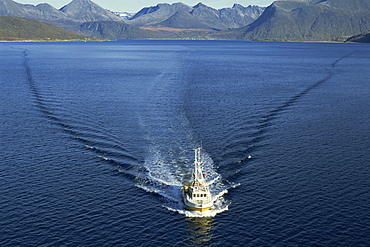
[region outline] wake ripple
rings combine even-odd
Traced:
[[[143,130],[144,130],[147,150],[146,156],[143,166],[148,172],[142,177],[137,177],[137,187],[149,192],[159,195],[165,199],[163,206],[167,209],[184,215],[188,217],[206,217],[213,216],[228,209],[229,202],[222,197],[229,189],[233,188],[234,184],[225,184],[221,175],[217,173],[214,162],[203,148],[204,161],[203,170],[207,175],[207,179],[214,201],[215,206],[208,212],[201,213],[191,212],[185,209],[182,200],[180,190],[183,181],[187,181],[191,179],[194,159],[194,149],[200,146],[201,142],[194,137],[194,134],[185,110],[185,100],[187,88],[187,84],[182,81],[181,70],[182,65],[178,63],[179,59],[173,57],[171,64],[161,67],[160,74],[151,80],[145,96],[142,102],[143,108],[140,116],[140,123]]]
[[[39,87],[33,76],[29,52],[27,49],[22,49],[23,65],[25,70],[26,80],[34,100],[35,105],[44,118],[48,119],[53,124],[57,126],[75,140],[83,144],[83,147],[95,153],[98,158],[103,160],[118,168],[120,171],[130,175],[135,176],[143,170],[140,166],[140,161],[132,155],[128,150],[124,148],[124,144],[113,134],[103,127],[100,121],[94,117],[93,113],[88,111],[87,109],[80,109],[78,113],[71,115],[63,106],[63,101],[52,93],[51,91],[39,88]],[[91,119],[88,121],[85,119]]]
[[[290,107],[299,102],[302,98],[330,80],[334,75],[334,70],[338,63],[351,55],[350,53],[334,61],[327,70],[327,74],[324,78],[309,85],[300,92],[292,96],[280,105],[269,111],[260,113],[242,123],[230,123],[234,129],[234,134],[228,135],[226,139],[225,151],[218,162],[220,167],[227,166],[222,176],[216,172],[216,167],[213,161],[207,153],[205,168],[208,175],[208,181],[212,181],[210,187],[212,193],[214,197],[215,207],[210,211],[202,214],[185,210],[182,203],[179,190],[181,186],[181,181],[186,180],[186,174],[192,173],[188,169],[191,165],[191,156],[193,155],[171,149],[175,146],[184,148],[182,150],[191,150],[195,148],[195,141],[188,120],[174,104],[166,104],[159,101],[167,98],[171,102],[175,102],[174,98],[181,94],[170,90],[172,85],[163,86],[168,91],[162,92],[160,87],[155,88],[155,96],[151,95],[147,98],[161,99],[153,102],[147,102],[149,110],[156,108],[155,116],[148,115],[143,121],[143,124],[148,131],[151,132],[148,136],[151,148],[144,165],[148,171],[147,177],[143,177],[137,186],[149,192],[159,194],[169,201],[162,206],[168,209],[190,217],[194,217],[201,216],[205,217],[213,216],[228,209],[231,202],[225,199],[224,196],[229,190],[240,185],[229,182],[224,178],[229,178],[241,171],[240,164],[244,164],[253,160],[253,153],[259,148],[263,147],[263,141],[276,118]],[[162,124],[164,133],[157,137],[152,134],[160,134],[155,129]],[[185,143],[172,143],[175,141],[170,136],[180,137]],[[173,81],[173,78],[162,78],[160,80]],[[154,119],[159,119],[160,123],[153,123]],[[179,116],[176,118],[167,119],[171,116]],[[182,155],[187,158],[181,159]],[[175,122],[179,126],[174,126]],[[166,114],[164,117],[160,114]],[[151,123],[147,122],[150,119]],[[184,132],[188,134],[183,135]]]
[[[212,159],[206,153],[206,164],[204,168],[208,178],[210,189],[214,199],[214,207],[206,213],[191,212],[185,209],[183,205],[180,190],[183,181],[191,176],[191,172],[193,165],[193,150],[197,145],[192,137],[191,130],[181,108],[172,108],[172,104],[167,102],[163,103],[159,92],[169,95],[173,94],[173,88],[159,87],[155,81],[151,93],[155,92],[158,96],[153,98],[153,101],[147,102],[149,110],[142,120],[142,127],[147,130],[148,150],[145,161],[140,160],[130,154],[121,140],[104,127],[103,123],[94,117],[94,113],[84,109],[76,109],[77,114],[69,112],[63,106],[63,100],[56,96],[51,89],[40,88],[32,73],[32,63],[28,49],[22,50],[23,64],[25,70],[26,80],[32,95],[34,103],[41,115],[82,145],[81,147],[94,153],[97,158],[115,167],[118,172],[129,176],[137,182],[136,186],[148,192],[160,195],[165,200],[163,207],[171,211],[177,212],[188,217],[208,217],[213,216],[228,209],[230,202],[222,197],[228,190],[239,185],[234,184],[224,184],[220,175],[216,173]],[[158,79],[162,82],[169,81],[166,77],[168,73],[162,73]],[[171,116],[179,116],[174,119],[167,119]],[[166,100],[175,100],[168,97]],[[153,113],[150,109],[156,109]],[[159,90],[170,90],[165,92]]]
[[[334,71],[332,70],[336,67],[338,63],[344,59],[349,57],[353,53],[350,53],[338,59],[331,64],[330,65],[331,69],[328,69],[328,75],[324,78],[321,80],[310,85],[305,89],[301,92],[293,96],[284,103],[273,110],[269,112],[264,116],[263,116],[261,121],[260,122],[259,126],[261,129],[265,127],[270,122],[279,114],[300,100],[301,98],[328,81],[334,76]]]
[[[351,56],[354,53],[350,53],[339,58],[332,63],[328,65],[327,74],[324,78],[309,85],[299,93],[288,98],[285,102],[264,114],[262,113],[261,115],[256,121],[250,120],[239,125],[239,129],[234,132],[238,134],[233,134],[231,139],[226,146],[226,152],[221,156],[226,157],[235,157],[231,162],[235,164],[243,163],[247,162],[252,152],[259,148],[263,145],[262,142],[268,132],[268,129],[273,125],[273,121],[281,114],[289,108],[300,101],[305,96],[333,78],[335,74],[334,70],[341,61]],[[230,162],[230,158],[221,158],[229,161]]]

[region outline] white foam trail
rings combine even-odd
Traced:
[[[144,130],[148,148],[145,160],[143,166],[147,171],[146,175],[137,178],[137,187],[149,192],[158,194],[164,197],[166,201],[163,206],[169,210],[174,211],[189,217],[212,217],[221,212],[227,210],[230,203],[222,197],[230,187],[224,184],[221,175],[216,172],[213,161],[207,153],[203,151],[204,161],[203,172],[207,174],[207,183],[214,198],[215,202],[215,206],[210,210],[203,213],[188,211],[184,207],[180,190],[183,181],[190,181],[192,172],[194,155],[193,150],[200,146],[195,144],[192,128],[180,104],[173,104],[173,102],[178,102],[179,96],[182,95],[181,89],[175,80],[164,80],[168,85],[163,85],[162,78],[158,81],[153,81],[152,87],[148,88],[148,93],[151,97],[146,98],[143,102],[147,107],[139,119],[140,123]]]
[[[102,156],[98,155],[97,157],[98,157],[107,161],[110,161],[112,159]]]
[[[208,186],[213,184],[214,183],[218,180],[220,179],[220,175],[219,175],[213,179],[208,181],[207,184]]]

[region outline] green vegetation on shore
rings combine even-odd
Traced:
[[[29,19],[18,17],[14,17],[0,16],[0,41],[46,41],[69,40],[97,40],[97,39],[75,33],[70,32],[51,24]]]

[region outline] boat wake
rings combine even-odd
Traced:
[[[219,213],[227,210],[231,202],[223,197],[227,192],[239,185],[226,182],[221,175],[217,173],[215,163],[206,152],[203,170],[207,175],[207,179],[214,205],[211,209],[203,213],[188,211],[184,207],[180,191],[183,181],[187,181],[191,177],[193,164],[193,151],[199,142],[194,137],[183,106],[185,85],[175,78],[181,78],[176,74],[168,71],[175,71],[182,66],[174,65],[159,75],[157,80],[153,80],[143,101],[137,103],[144,107],[139,118],[140,126],[144,133],[137,142],[142,143],[144,154],[129,148],[127,140],[123,140],[118,134],[110,130],[94,111],[80,107],[71,99],[65,99],[56,95],[50,87],[46,88],[33,73],[33,63],[29,51],[24,49],[22,53],[26,79],[34,100],[35,104],[42,116],[68,135],[68,137],[80,143],[82,148],[93,153],[101,162],[105,162],[115,167],[117,171],[134,179],[137,187],[151,193],[159,195],[164,199],[162,206],[168,210],[182,214],[188,217],[205,217],[214,216]]]
[[[151,154],[145,162],[145,167],[148,173],[137,175],[136,178],[137,182],[136,186],[148,192],[160,195],[165,199],[162,206],[170,211],[177,212],[188,217],[211,217],[227,210],[231,202],[223,197],[228,191],[228,190],[236,187],[240,184],[225,184],[221,175],[216,173],[214,169],[214,164],[211,158],[205,154],[205,162],[202,170],[207,174],[209,188],[213,198],[214,205],[210,210],[203,212],[190,211],[185,208],[182,198],[180,190],[182,186],[182,182],[190,178],[193,166],[191,152],[189,157],[184,156],[180,157],[175,155],[171,157],[162,155],[156,150],[152,150]]]
[[[148,192],[157,194],[164,198],[163,207],[171,211],[177,212],[189,217],[204,217],[213,216],[228,209],[231,202],[227,200],[223,197],[231,188],[235,188],[237,185],[225,182],[221,174],[217,173],[216,167],[210,155],[204,152],[204,163],[202,167],[203,172],[207,174],[206,178],[215,205],[207,212],[202,213],[189,211],[185,208],[180,190],[184,181],[189,181],[192,175],[194,164],[194,149],[198,147],[200,143],[196,136],[188,118],[185,98],[189,89],[188,85],[184,82],[181,73],[182,66],[179,59],[173,59],[174,63],[169,64],[165,67],[161,67],[161,71],[156,78],[152,78],[145,93],[146,94],[139,103],[142,109],[138,117],[144,135],[146,151],[144,163],[142,167],[146,170],[146,174],[141,174],[136,177],[137,182],[136,186]]]

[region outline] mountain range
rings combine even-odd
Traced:
[[[239,4],[235,4],[232,8],[215,9],[200,3],[192,7],[189,6],[182,3],[176,3],[174,4],[159,4],[152,7],[144,8],[126,21],[128,23],[135,26],[157,26],[174,27],[172,22],[177,22],[177,26],[181,20],[181,26],[188,20],[195,24],[195,28],[201,23],[203,23],[212,29],[220,30],[224,30],[246,26],[256,20],[263,12],[265,8],[256,6],[251,6],[245,7]],[[187,26],[194,28],[188,22]],[[173,20],[168,22],[163,22],[169,19]],[[187,13],[187,15],[183,14]],[[177,20],[177,18],[181,19]]]
[[[276,40],[289,40],[312,41],[334,40],[343,41],[355,35],[365,35],[370,32],[370,0],[294,0],[276,1],[266,8],[255,6],[245,7],[239,4],[234,4],[231,8],[215,9],[200,3],[194,6],[189,6],[183,3],[163,4],[144,8],[134,14],[121,14],[107,10],[90,0],[74,0],[59,10],[46,3],[37,5],[21,4],[11,0],[0,0],[0,16],[14,16],[33,19],[50,23],[71,31],[100,38],[116,39],[120,38],[131,39],[165,38],[216,39]]]

